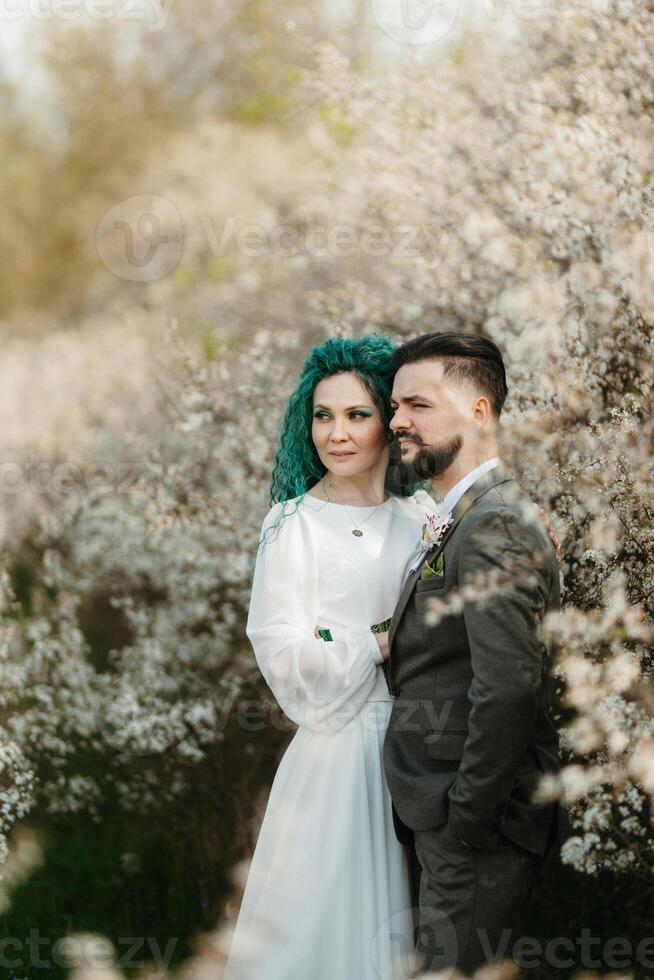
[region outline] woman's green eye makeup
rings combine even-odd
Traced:
[[[349,413],[349,417],[351,418],[358,417],[356,416],[367,418],[372,417],[372,412],[364,410],[356,410]],[[329,414],[321,410],[319,410],[314,413],[314,418],[319,419],[329,418]]]

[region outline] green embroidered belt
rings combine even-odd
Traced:
[[[377,634],[387,632],[390,630],[391,620],[390,618],[376,624],[373,624],[370,628],[373,633]],[[330,629],[318,629],[317,631],[321,639],[330,643],[333,639]]]
[[[390,667],[389,663],[386,659],[381,665],[389,692],[394,696],[399,693],[399,688],[394,684],[390,675]],[[373,624],[370,628],[372,633],[377,634],[390,631],[391,619],[389,618],[379,623]],[[318,629],[317,632],[321,639],[327,642],[334,641],[330,629]]]

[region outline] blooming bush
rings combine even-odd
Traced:
[[[652,709],[654,554],[652,459],[652,326],[654,286],[654,239],[651,228],[654,181],[651,164],[653,82],[642,66],[648,62],[652,5],[616,4],[566,20],[543,14],[516,42],[506,42],[498,68],[498,39],[481,32],[464,39],[453,58],[438,63],[411,61],[375,80],[350,71],[347,61],[332,47],[319,49],[319,70],[305,81],[310,94],[353,127],[346,181],[336,169],[329,204],[335,224],[345,212],[362,227],[376,226],[379,252],[369,275],[321,296],[325,318],[355,330],[375,328],[408,335],[434,329],[476,329],[495,339],[506,355],[510,391],[503,426],[502,453],[530,494],[550,511],[564,543],[564,610],[546,624],[559,649],[554,672],[563,683],[562,705],[568,714],[562,735],[568,762],[559,779],[542,782],[543,796],[559,796],[573,808],[577,833],[565,846],[562,859],[590,873],[600,868],[651,870],[654,853],[651,806],[654,783],[654,720]],[[391,246],[401,233],[408,250]]]

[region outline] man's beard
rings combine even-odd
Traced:
[[[401,487],[407,487],[440,475],[450,467],[457,457],[463,445],[462,435],[455,436],[444,445],[436,447],[423,444],[418,435],[411,437],[419,448],[412,461],[406,461],[399,456],[400,448],[396,438],[395,444],[392,448],[391,463],[394,478]]]

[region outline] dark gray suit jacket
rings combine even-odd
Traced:
[[[444,566],[442,576],[421,580],[422,566],[408,576],[394,613],[389,638],[391,676],[396,686],[396,697],[384,742],[384,767],[391,795],[397,837],[409,844],[413,830],[427,830],[447,822],[452,831],[473,846],[496,849],[502,834],[535,854],[545,855],[553,819],[559,843],[572,832],[566,808],[555,802],[535,803],[531,799],[539,774],[560,769],[558,734],[550,716],[551,682],[549,674],[552,652],[539,639],[539,627],[546,612],[560,607],[559,569],[552,545],[537,509],[501,464],[481,476],[463,495],[453,510],[453,521],[440,544],[426,556],[433,566],[442,551]],[[454,603],[437,623],[425,619],[438,599]]]

